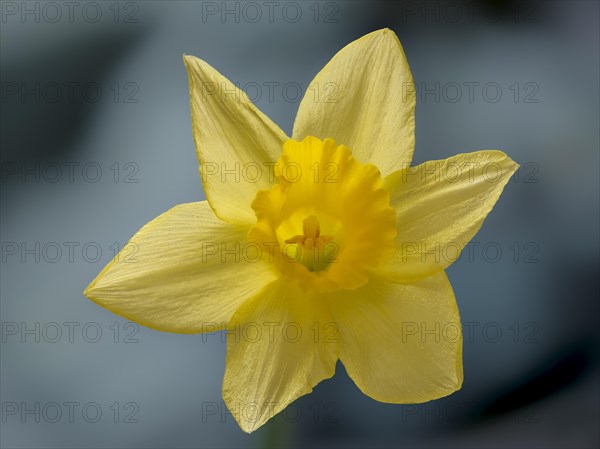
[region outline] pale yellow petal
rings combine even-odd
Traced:
[[[334,375],[339,346],[336,328],[326,307],[317,297],[304,294],[290,283],[278,279],[238,309],[228,325],[226,369],[223,384],[223,397],[228,408],[242,429],[247,432],[254,431],[300,396],[310,393],[316,384]]]
[[[448,266],[457,259],[465,245],[472,239],[495,204],[509,179],[519,166],[501,151],[489,150],[458,155],[444,160],[431,161],[409,169],[397,172],[384,179],[384,185],[390,193],[390,203],[396,210],[397,235],[396,239],[397,251],[392,261],[384,270],[387,278],[399,280],[414,279],[440,270]]]
[[[224,326],[238,307],[274,278],[271,267],[256,259],[256,246],[248,246],[246,239],[247,228],[225,223],[215,217],[206,201],[176,206],[147,224],[131,238],[118,255],[87,288],[84,294],[90,299],[113,312],[146,326],[163,331],[189,333],[214,331]]]
[[[366,35],[342,48],[316,76],[301,102],[294,126],[293,139],[300,141],[310,135],[323,139],[330,138],[350,148],[357,159],[364,163],[371,163],[378,167],[383,176],[407,166],[411,162],[414,145],[414,128],[415,92],[412,76],[402,46],[393,31],[384,29]]]
[[[418,403],[440,398],[460,389],[463,380],[462,361],[462,336],[458,309],[451,286],[443,271],[410,284],[400,284],[373,278],[370,283],[357,290],[341,292],[332,295],[326,300],[340,332],[340,358],[349,375],[364,393],[379,401],[393,403]]]
[[[288,139],[285,133],[264,114],[248,99],[247,95],[207,63],[193,56],[185,56],[184,60],[188,71],[190,90],[190,100],[193,132],[205,193],[210,205],[217,216],[228,222],[250,224],[256,220],[250,205],[258,190],[269,189],[274,182],[273,165],[281,153],[283,142]]]

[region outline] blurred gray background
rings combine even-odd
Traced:
[[[301,447],[596,447],[600,444],[598,363],[599,141],[599,9],[597,1],[442,1],[204,2],[182,1],[86,2],[0,2],[1,146],[1,404],[0,443],[3,448],[190,448]],[[220,394],[226,352],[222,335],[175,335],[138,327],[88,301],[81,292],[115,253],[142,225],[176,204],[204,200],[191,133],[187,75],[181,58],[184,53],[201,57],[248,91],[260,108],[289,134],[300,99],[298,93],[338,49],[358,37],[385,26],[395,31],[403,44],[418,89],[415,163],[480,149],[502,149],[522,165],[467,252],[449,269],[465,328],[464,358],[465,380],[462,390],[444,399],[418,406],[381,404],[361,394],[339,364],[335,375],[252,435],[243,434],[226,410]]]

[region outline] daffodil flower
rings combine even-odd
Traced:
[[[137,263],[127,263],[122,254],[105,267],[84,293],[88,298],[122,316],[157,330],[185,333],[227,330],[227,355],[222,394],[226,404],[244,432],[252,432],[323,380],[333,376],[338,358],[360,390],[376,400],[389,403],[419,403],[443,397],[461,388],[463,379],[461,325],[456,301],[445,270],[479,229],[518,165],[500,151],[478,151],[410,167],[414,144],[415,91],[412,76],[400,42],[392,31],[385,29],[368,34],[340,50],[314,79],[312,86],[334,85],[336,95],[318,98],[310,92],[301,100],[291,139],[249,101],[246,95],[207,63],[190,55],[184,57],[189,76],[193,133],[207,201],[178,205],[147,224],[131,240],[137,250]]]

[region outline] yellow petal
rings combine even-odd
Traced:
[[[186,333],[213,331],[224,326],[238,306],[251,297],[273,278],[271,267],[266,264],[255,262],[255,248],[247,247],[246,236],[247,228],[224,223],[214,216],[206,201],[176,206],[144,226],[87,288],[84,294],[90,299],[113,312],[146,326],[164,331]]]
[[[230,411],[244,431],[251,433],[297,398],[311,392],[314,386],[321,381],[334,375],[339,346],[335,326],[326,307],[317,297],[304,294],[298,288],[282,280],[278,280],[269,285],[265,289],[243,305],[233,316],[228,326],[226,369],[223,384],[223,397]]]
[[[349,375],[364,393],[379,401],[393,403],[419,403],[442,397],[460,389],[463,380],[462,363],[462,337],[459,314],[452,288],[443,271],[410,284],[395,283],[374,278],[365,286],[353,291],[341,291],[330,296],[326,301],[340,330],[340,358]]]
[[[378,167],[383,176],[408,166],[412,158],[414,143],[414,125],[415,93],[412,76],[402,46],[393,31],[384,29],[369,34],[351,43],[338,52],[314,79],[301,102],[294,126],[293,139],[300,141],[309,135],[322,139],[329,138],[352,149],[354,156],[363,163],[371,163]]]
[[[384,179],[384,185],[390,193],[390,205],[396,209],[397,236],[396,241],[397,251],[390,264],[384,269],[386,277],[397,280],[413,279],[444,269],[457,259],[465,245],[471,240],[498,199],[505,185],[519,166],[501,151],[490,150],[457,155],[448,159],[428,162],[409,169],[397,172]]]
[[[273,166],[281,151],[283,143],[288,138],[284,132],[256,107],[252,103],[244,93],[207,63],[193,56],[185,56],[184,61],[188,70],[190,90],[190,98],[193,132],[205,193],[210,205],[217,216],[228,222],[250,224],[256,220],[250,205],[258,190],[269,189],[275,180],[273,174]]]

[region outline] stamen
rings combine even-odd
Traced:
[[[285,243],[291,244],[298,243],[307,248],[312,250],[315,246],[319,246],[322,244],[327,243],[333,240],[333,236],[320,236],[320,224],[316,216],[312,215],[303,220],[303,235],[296,235],[285,240]]]
[[[333,236],[320,236],[320,224],[316,216],[312,215],[303,220],[303,235],[296,235],[285,240],[285,243],[292,244],[300,244],[303,251],[301,261],[310,271],[319,271],[325,268],[329,264],[324,256],[323,251],[325,245],[333,240]]]

